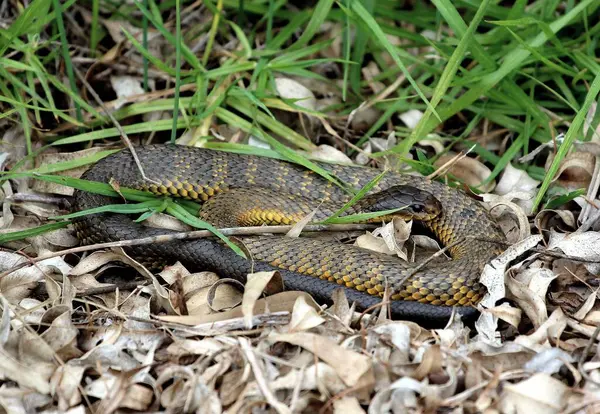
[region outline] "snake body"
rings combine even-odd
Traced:
[[[263,236],[242,237],[234,240],[249,253],[252,260],[245,259],[220,242],[210,239],[190,240],[128,247],[128,253],[154,269],[179,261],[191,270],[211,270],[221,275],[242,280],[252,271],[279,269],[287,289],[306,290],[318,300],[330,300],[332,292],[341,286],[345,289],[347,298],[363,309],[379,303],[386,287],[391,293],[391,309],[394,316],[427,322],[446,321],[454,308],[467,317],[477,314],[474,308],[485,292],[485,288],[479,281],[483,266],[501,252],[505,236],[493,219],[481,205],[461,191],[423,177],[389,172],[371,189],[371,195],[398,186],[408,186],[433,195],[441,203],[442,213],[430,220],[421,222],[445,245],[453,245],[449,250],[453,260],[429,263],[415,272],[416,264],[349,245],[316,239]],[[90,168],[82,178],[92,181],[108,182],[115,181],[121,186],[208,203],[214,200],[227,204],[226,193],[245,192],[243,198],[252,206],[252,195],[264,191],[282,194],[295,205],[307,205],[293,218],[276,209],[260,213],[268,222],[285,224],[293,222],[315,204],[326,203],[341,207],[349,198],[348,193],[330,181],[301,166],[276,159],[174,145],[152,145],[135,149],[147,178],[143,179],[129,150],[120,151],[103,159]],[[166,234],[169,230],[150,228],[134,222],[129,217],[117,214],[100,213],[79,217],[75,222],[77,235],[83,244],[124,240]],[[356,188],[362,188],[382,172],[371,168],[317,163],[340,180]],[[115,203],[113,198],[76,190],[73,210],[78,211]],[[473,240],[473,236],[491,241]]]

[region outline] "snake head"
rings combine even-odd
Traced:
[[[435,196],[429,193],[408,185],[398,185],[370,195],[361,200],[361,208],[365,211],[382,211],[400,209],[400,210],[384,217],[379,217],[378,221],[388,218],[398,217],[405,220],[430,221],[442,213],[442,206]]]

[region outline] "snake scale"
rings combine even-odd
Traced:
[[[220,242],[212,239],[176,240],[165,243],[127,247],[126,251],[147,266],[158,268],[179,261],[190,270],[208,270],[243,281],[249,272],[278,269],[283,277],[286,289],[306,291],[318,300],[329,301],[334,290],[343,287],[348,298],[363,309],[379,303],[386,287],[391,293],[390,309],[394,317],[429,323],[438,323],[448,320],[454,306],[466,319],[478,314],[474,307],[485,292],[485,287],[478,281],[484,265],[499,254],[506,239],[502,231],[481,204],[461,191],[424,177],[390,172],[384,176],[371,191],[369,198],[383,191],[404,186],[414,190],[415,196],[421,193],[427,205],[427,195],[433,195],[442,208],[441,213],[420,223],[430,230],[445,245],[452,245],[449,251],[453,259],[442,262],[431,262],[415,272],[416,264],[349,245],[305,237],[246,236],[233,239],[249,253],[251,260],[245,259]],[[315,206],[325,206],[325,216],[349,200],[348,192],[305,167],[276,159],[175,145],[152,145],[135,148],[148,180],[143,179],[129,150],[123,150],[100,160],[81,177],[90,181],[117,182],[120,186],[195,200],[223,213],[215,220],[227,224],[227,218],[258,224],[251,220],[258,217],[267,224],[287,224],[298,220]],[[77,218],[74,223],[77,235],[83,245],[168,234],[169,230],[151,228],[135,222],[124,214],[98,213]],[[373,168],[317,163],[340,180],[356,188],[362,188],[382,172]],[[76,190],[74,197],[73,211],[79,211],[115,203],[113,198]],[[275,193],[278,201],[272,207],[253,208],[258,203],[263,202]],[[473,236],[491,241],[473,240]],[[231,204],[235,210],[226,211]]]

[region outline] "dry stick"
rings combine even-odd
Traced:
[[[140,161],[136,153],[132,144],[127,135],[119,123],[114,117],[105,107],[103,102],[99,96],[85,78],[81,75],[77,69],[74,69],[75,73],[86,88],[100,107],[102,108],[106,115],[111,121],[115,127],[119,132],[124,142],[131,152],[131,153],[143,179],[150,182],[154,184],[159,184],[157,181],[150,179],[146,176]]]
[[[90,288],[76,292],[76,297],[83,297],[87,296],[105,294],[115,292],[117,289],[122,290],[127,290],[134,289],[140,286],[147,286],[150,284],[146,281],[138,281],[118,283],[99,287]],[[48,294],[45,288],[45,282],[39,282],[37,292],[42,293]]]
[[[583,377],[588,381],[592,383],[597,386],[600,386],[600,383],[591,378],[583,369],[583,364],[588,355],[600,332],[600,325],[598,325],[589,340],[580,357],[578,361],[577,368]]]
[[[271,390],[267,381],[262,371],[253,349],[248,339],[240,337],[238,339],[240,346],[242,352],[250,366],[254,375],[258,388],[272,408],[279,414],[286,414],[291,413],[291,410],[280,401],[276,397]]]
[[[55,196],[46,194],[20,193],[16,193],[6,198],[6,200],[15,203],[24,203],[29,202],[49,204],[58,206],[60,208],[68,208],[70,204],[66,197],[59,196]]]
[[[460,238],[460,239],[446,246],[440,250],[431,255],[425,260],[414,268],[396,284],[401,287],[409,278],[413,276],[433,260],[441,256],[448,250],[463,242],[466,238]]]
[[[414,268],[407,275],[402,278],[398,284],[401,287],[409,278],[413,276],[429,263],[436,258],[442,255],[449,249],[464,241],[466,238],[461,238],[455,242],[443,248],[430,256],[425,260]],[[369,307],[362,312],[359,317],[359,321],[367,314],[373,310],[381,307],[386,305],[391,302],[387,299],[386,299]]]
[[[212,232],[205,230],[182,232],[115,242],[109,242],[77,247],[56,252],[34,258],[28,258],[27,262],[22,263],[0,273],[0,279],[15,271],[27,266],[44,260],[69,254],[84,252],[91,250],[142,245],[157,243],[165,243],[170,241],[203,238],[214,236]],[[218,230],[225,236],[260,235],[269,234],[285,234],[294,226],[288,225],[280,225],[278,226],[263,226],[227,228]],[[366,224],[332,224],[330,225],[308,225],[304,227],[303,232],[340,231],[359,231],[373,229],[376,225]],[[529,251],[543,255],[585,263],[600,263],[600,260],[589,259],[573,257],[565,254],[533,248]],[[464,240],[462,239],[445,247],[431,256],[418,266],[401,281],[403,283],[433,259],[437,257]],[[498,244],[508,247],[513,244],[507,242],[479,237],[469,236],[464,238]]]
[[[122,241],[101,243],[92,245],[82,246],[51,253],[46,255],[31,259],[0,273],[0,279],[11,273],[28,265],[52,258],[68,254],[77,253],[93,250],[117,247],[122,247],[171,242],[175,240],[182,240],[212,237],[215,234],[208,230],[197,230],[199,231],[182,232]],[[280,225],[278,226],[263,226],[227,228],[218,230],[224,235],[229,236],[259,235],[270,234],[285,234],[294,226],[288,225]],[[359,231],[372,229],[377,227],[375,225],[367,224],[333,224],[329,225],[306,225],[302,231],[307,232],[336,231]]]

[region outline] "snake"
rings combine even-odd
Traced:
[[[247,253],[244,258],[217,238],[204,238],[129,246],[125,251],[151,269],[160,269],[178,261],[191,271],[213,271],[220,276],[245,281],[250,272],[278,270],[287,290],[304,290],[318,301],[330,302],[335,291],[342,288],[348,300],[362,310],[376,308],[386,293],[392,318],[432,324],[442,324],[457,312],[467,321],[479,314],[477,305],[487,291],[479,279],[485,265],[502,253],[507,238],[496,221],[480,202],[461,189],[418,175],[389,171],[384,174],[378,168],[314,161],[318,167],[351,188],[358,189],[372,185],[365,197],[343,214],[394,208],[399,202],[406,210],[406,214],[446,246],[449,256],[423,263],[409,263],[396,256],[384,254],[341,242],[310,237],[288,237],[272,235],[240,236],[230,238]],[[109,183],[158,195],[193,200],[201,205],[199,216],[212,218],[215,226],[295,224],[312,212],[320,212],[313,220],[326,218],[352,199],[354,193],[312,169],[291,161],[249,154],[171,144],[154,144],[135,147],[136,159],[129,149],[123,149],[98,161],[81,176],[84,180]],[[167,235],[175,231],[150,227],[125,214],[103,212],[79,216],[72,221],[78,238],[82,245]],[[80,212],[115,203],[115,198],[76,189],[71,210]]]

